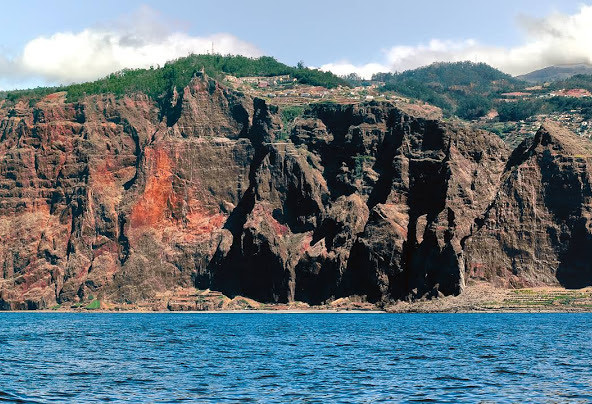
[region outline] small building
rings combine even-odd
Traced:
[[[522,98],[530,96],[532,94],[528,92],[510,92],[508,93],[502,93],[501,95],[505,97],[512,98]]]

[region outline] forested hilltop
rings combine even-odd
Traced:
[[[374,75],[371,80],[365,80],[354,74],[345,77],[352,86],[378,84],[378,90],[383,93],[394,92],[409,98],[423,101],[441,108],[446,116],[455,116],[467,120],[476,120],[485,116],[494,110],[498,121],[506,122],[523,120],[536,115],[559,113],[581,108],[587,118],[592,111],[592,99],[584,93],[562,93],[557,91],[576,89],[592,90],[592,75],[578,75],[565,79],[541,84],[537,86],[504,73],[484,63],[457,62],[455,63],[435,63],[431,65],[398,73],[379,73]]]
[[[219,80],[226,75],[231,75],[237,77],[290,75],[302,84],[332,88],[342,85],[347,86],[347,82],[333,73],[305,67],[301,62],[295,67],[289,66],[278,61],[272,57],[266,56],[255,58],[229,55],[225,56],[216,54],[212,55],[192,55],[168,62],[163,67],[155,66],[145,69],[125,69],[98,80],[90,82],[54,87],[41,87],[33,89],[9,91],[0,93],[2,97],[12,101],[23,98],[34,101],[51,93],[63,91],[67,92],[67,100],[71,102],[77,101],[84,95],[104,94],[109,93],[120,95],[138,92],[147,94],[154,99],[160,98],[173,88],[181,89],[186,86],[194,75],[202,70],[209,76]]]
[[[62,86],[0,92],[0,99],[5,99],[9,104],[24,101],[33,106],[42,98],[52,93],[65,92],[67,102],[76,102],[86,95],[113,94],[119,97],[126,94],[139,93],[146,94],[161,105],[170,103],[175,93],[185,87],[195,75],[203,73],[234,89],[281,106],[284,111],[301,111],[304,105],[321,102],[348,104],[369,100],[388,100],[396,103],[415,104],[413,108],[435,116],[470,121],[482,128],[495,132],[511,144],[515,144],[536,130],[544,120],[549,119],[563,124],[576,133],[588,137],[592,136],[592,125],[588,125],[588,120],[592,119],[592,76],[582,74],[552,82],[535,85],[511,76],[483,63],[464,62],[436,63],[416,69],[393,73],[377,73],[368,81],[355,74],[340,77],[332,73],[304,66],[301,62],[296,66],[289,66],[269,56],[256,57],[208,55],[193,55],[168,62],[163,67],[155,66],[144,69],[125,69],[95,81]]]
[[[524,83],[484,63],[461,62],[457,63],[437,63],[424,67],[399,73],[381,73],[374,75],[373,80],[383,82],[382,91],[394,91],[411,98],[422,100],[439,107],[449,114],[454,114],[463,119],[473,119],[484,115],[489,111],[500,94],[524,88]]]

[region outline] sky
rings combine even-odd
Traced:
[[[216,53],[252,56],[270,55],[290,66],[302,61],[305,65],[344,74],[355,72],[367,78],[378,71],[402,71],[441,61],[468,60],[487,63],[514,76],[554,64],[592,63],[592,1],[548,0],[499,0],[493,1],[437,0],[301,0],[289,2],[277,0],[221,1],[103,0],[99,2],[62,0],[3,2],[3,10],[0,14],[0,86],[2,90],[94,80],[117,70],[158,65],[190,53],[206,53],[213,47]]]

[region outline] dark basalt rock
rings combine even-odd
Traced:
[[[481,279],[503,286],[554,284],[576,287],[592,284],[590,217],[590,143],[549,123],[512,153],[495,135],[407,113],[384,101],[353,105],[315,104],[293,123],[288,142],[276,142],[283,125],[276,107],[228,89],[202,75],[160,104],[141,94],[118,99],[109,95],[86,97],[78,104],[68,104],[59,93],[44,98],[33,109],[25,102],[0,108],[0,309],[39,309],[95,297],[105,301],[131,303],[150,301],[179,288],[213,289],[230,296],[241,295],[267,302],[305,301],[314,305],[353,294],[377,302],[461,293],[465,283]]]

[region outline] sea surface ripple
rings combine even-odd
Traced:
[[[592,314],[395,314],[373,313],[203,313],[193,314],[161,313],[155,314],[119,313],[0,313],[0,402],[41,403],[60,402],[216,402],[344,402],[592,402]]]

